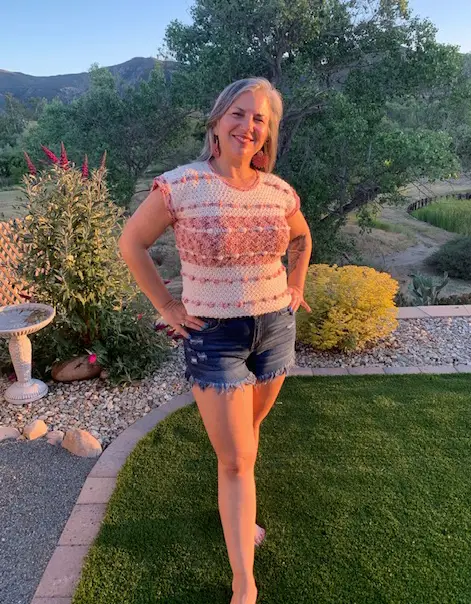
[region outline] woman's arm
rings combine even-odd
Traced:
[[[288,278],[288,286],[299,288],[302,293],[304,290],[304,286],[312,249],[312,241],[309,227],[305,219],[300,210],[298,210],[289,218],[286,219],[290,228],[290,241],[287,252],[288,258],[288,268],[287,272]]]
[[[155,189],[146,198],[126,223],[118,243],[121,254],[131,273],[142,291],[159,312],[173,299],[159,274],[149,253],[148,249],[162,234],[173,221],[165,205],[163,195],[159,189]]]

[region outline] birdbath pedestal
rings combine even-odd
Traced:
[[[37,303],[25,303],[0,307],[0,337],[9,338],[9,350],[17,378],[17,381],[7,388],[4,394],[5,399],[10,403],[20,405],[35,401],[45,396],[48,391],[48,387],[43,381],[31,378],[32,352],[31,342],[28,335],[38,331],[50,323],[55,315],[55,309],[49,305]]]

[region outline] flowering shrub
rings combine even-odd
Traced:
[[[351,266],[330,266],[322,264],[309,266],[305,287],[305,299],[313,311],[310,313],[300,312],[297,318],[297,339],[320,350],[338,349],[344,351],[362,349],[369,343],[386,336],[396,329],[397,323],[394,297],[399,288],[398,284],[388,273],[381,273],[369,267]]]
[[[114,204],[109,196],[106,181],[105,154],[100,167],[89,172],[87,158],[80,170],[68,161],[65,149],[62,144],[60,158],[47,148],[42,148],[52,163],[51,167],[40,174],[25,153],[30,173],[24,176],[24,192],[27,199],[25,220],[15,222],[15,231],[26,244],[27,250],[18,269],[18,277],[31,286],[34,300],[56,307],[56,317],[52,323],[32,337],[38,377],[44,377],[54,362],[89,353],[101,365],[105,366],[113,382],[128,381],[143,377],[161,361],[168,346],[166,339],[152,328],[152,307],[138,290],[119,252],[118,241],[121,231],[123,210]]]

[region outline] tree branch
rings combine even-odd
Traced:
[[[358,208],[374,200],[381,191],[380,187],[377,185],[366,186],[368,185],[358,185],[350,202],[338,209],[331,212],[322,218],[321,217],[321,222],[334,216],[341,217],[357,208]]]

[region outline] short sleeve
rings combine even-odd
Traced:
[[[155,177],[152,184],[151,191],[158,189],[162,192],[165,205],[172,219],[172,224],[174,224],[177,220],[176,214],[172,198],[171,188],[166,179],[162,174],[161,176]]]
[[[290,186],[290,193],[288,200],[286,211],[286,218],[289,218],[295,214],[300,208],[300,199],[294,188]]]

